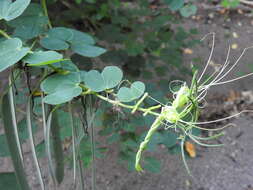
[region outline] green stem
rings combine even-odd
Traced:
[[[98,94],[95,94],[97,97],[112,104],[120,106],[126,108],[131,109],[135,109],[135,106],[131,106],[131,105],[124,104],[118,101],[112,100],[108,98]],[[141,108],[139,107],[136,109],[145,113],[148,112],[148,113],[153,115],[156,116],[160,116],[160,114],[152,111],[151,112],[149,108]]]
[[[44,15],[48,18],[48,24],[49,28],[53,28],[52,27],[49,17],[47,7],[46,0],[41,0],[41,5],[44,11]]]
[[[12,39],[11,38],[5,31],[1,30],[0,29],[0,34],[6,38],[8,39]]]
[[[157,130],[161,123],[164,119],[164,116],[160,115],[160,116],[156,118],[156,119],[153,123],[148,132],[143,142],[141,142],[139,149],[136,155],[136,158],[135,167],[137,171],[143,171],[143,169],[142,169],[140,164],[142,152],[145,150],[152,136]]]

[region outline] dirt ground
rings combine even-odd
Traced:
[[[197,147],[197,158],[188,160],[188,163],[192,173],[192,177],[187,174],[181,159],[180,155],[169,155],[165,149],[161,148],[154,154],[162,161],[162,169],[159,174],[147,173],[139,174],[135,172],[129,172],[124,165],[118,163],[116,152],[111,150],[105,158],[96,160],[97,168],[96,167],[97,175],[96,179],[97,183],[97,190],[253,190],[253,114],[245,114],[230,121],[236,124],[236,127],[232,127],[225,130],[226,135],[220,139],[220,143],[224,143],[226,146],[219,148],[209,148]],[[200,7],[197,15],[194,19],[186,19],[183,25],[187,28],[197,27],[199,34],[199,38],[210,32],[216,32],[216,44],[212,61],[218,64],[224,63],[229,42],[234,48],[231,53],[231,64],[239,56],[243,49],[253,45],[253,18],[244,14],[232,13],[229,17],[219,12],[213,12],[213,7]],[[252,77],[230,84],[214,88],[209,92],[211,96],[220,99],[225,96],[232,90],[241,91],[252,90]],[[242,71],[246,72],[253,71],[252,63],[253,57],[253,49],[247,51],[234,72]],[[200,57],[205,62],[210,51],[207,46],[193,48],[193,54],[189,55],[185,54],[185,63],[189,64],[192,58]],[[31,164],[32,162],[28,153],[26,161],[28,165],[27,172],[33,184],[33,189],[40,189],[35,174],[35,169]],[[72,179],[72,173],[67,172],[64,184],[58,189],[65,190],[71,189]],[[0,159],[0,171],[11,171],[10,162],[8,158]],[[90,184],[91,178],[89,170],[86,173],[86,179],[87,189],[90,189]],[[206,108],[206,113],[213,109],[213,105],[211,101]],[[224,111],[225,101],[224,104],[220,104],[218,109]],[[46,167],[46,161],[41,159],[41,165]],[[229,113],[233,113],[237,110],[230,110]],[[46,175],[46,169],[44,169],[44,175]],[[231,74],[228,78],[234,77]],[[198,15],[202,15],[199,19]]]

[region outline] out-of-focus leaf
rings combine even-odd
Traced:
[[[0,185],[1,189],[8,190],[19,190],[18,183],[18,182],[16,178],[14,171],[13,173],[0,173]]]

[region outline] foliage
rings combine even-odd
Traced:
[[[175,124],[174,120],[164,116],[165,101],[169,100],[164,96],[168,89],[163,93],[156,86],[137,81],[124,78],[122,70],[116,66],[106,66],[101,70],[99,66],[95,65],[97,69],[83,69],[83,65],[100,60],[109,65],[119,65],[132,76],[137,76],[148,71],[147,64],[156,71],[158,75],[165,76],[165,70],[173,66],[180,70],[185,69],[182,65],[182,49],[193,45],[198,42],[191,38],[195,34],[196,30],[185,31],[181,28],[173,29],[169,23],[177,23],[179,15],[170,11],[178,11],[184,18],[196,13],[196,8],[193,4],[182,1],[164,1],[166,8],[151,8],[147,0],[141,0],[136,3],[122,2],[118,0],[100,2],[96,0],[76,1],[77,4],[64,1],[53,1],[49,8],[58,7],[62,13],[61,19],[53,16],[52,24],[58,27],[53,27],[49,19],[45,0],[39,4],[24,0],[11,1],[5,0],[0,3],[0,18],[4,20],[5,30],[0,30],[2,37],[0,43],[0,72],[10,71],[9,84],[3,93],[2,99],[2,117],[5,129],[5,134],[0,136],[2,151],[1,156],[11,156],[13,160],[16,178],[20,189],[30,190],[25,176],[22,149],[22,143],[29,139],[41,188],[45,188],[40,169],[38,158],[46,155],[48,159],[49,174],[55,185],[62,182],[64,175],[64,168],[66,159],[73,168],[73,182],[77,180],[77,169],[82,182],[82,167],[92,163],[94,169],[95,157],[101,157],[108,147],[94,140],[94,128],[99,127],[99,134],[107,139],[108,144],[115,143],[119,144],[121,160],[127,161],[129,169],[134,169],[135,153],[140,143],[147,140],[147,136],[151,137],[149,132],[144,132],[145,128],[137,133],[137,128],[152,126],[161,115],[163,119],[156,125],[155,132],[145,145],[148,151],[155,151],[159,145],[163,144],[170,152],[180,148],[184,157],[184,150],[182,146],[189,135],[195,134],[193,129],[183,138],[180,132],[157,130],[164,120]],[[158,172],[162,166],[159,161],[150,157],[144,157],[144,168],[152,172]],[[169,110],[174,117],[179,109],[191,100],[183,92],[173,103],[175,110]],[[43,141],[35,143],[34,139],[37,129],[37,120],[42,121],[43,125]],[[74,29],[69,25],[77,25],[79,20],[84,19],[87,33]],[[26,119],[17,120],[16,115],[20,108]],[[164,65],[159,67],[155,66],[155,62],[160,59],[164,61]],[[22,111],[21,105],[26,101],[26,112]],[[6,176],[12,181],[13,174]],[[70,10],[63,9],[62,5],[67,6]],[[95,170],[93,169],[93,185],[94,181]],[[189,91],[197,86],[192,85]],[[76,13],[71,18],[69,14]],[[192,108],[187,110],[192,113]],[[164,86],[161,81],[160,87]],[[98,38],[93,37],[94,33]],[[141,111],[144,117],[140,115]]]
[[[101,41],[106,42],[107,50],[100,58],[106,64],[112,64],[122,66],[127,74],[134,77],[142,76],[147,72],[151,73],[148,78],[155,77],[150,70],[157,70],[156,74],[160,76],[166,76],[166,72],[173,69],[186,70],[182,63],[182,48],[190,47],[199,42],[192,37],[197,33],[195,29],[187,31],[181,28],[174,28],[170,25],[180,23],[180,18],[178,14],[174,14],[175,10],[185,16],[189,16],[196,13],[196,6],[191,3],[184,3],[184,1],[165,1],[152,8],[152,4],[145,0],[140,0],[132,2],[115,0],[111,1],[106,1],[96,0],[94,1],[77,1],[77,5],[70,3],[58,2],[49,6],[53,9],[59,9],[62,13],[61,18],[56,16],[53,20],[56,23],[61,23],[65,25],[72,25],[85,28],[95,34]],[[160,72],[156,62],[163,60],[162,69],[164,72]],[[70,14],[76,15],[69,18]],[[66,9],[66,7],[71,9]]]
[[[240,4],[240,0],[223,0],[221,3],[222,6],[226,8],[235,8]]]

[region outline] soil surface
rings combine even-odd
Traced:
[[[192,177],[187,174],[182,161],[180,155],[169,155],[166,150],[161,147],[154,155],[162,161],[162,169],[160,173],[156,174],[147,172],[140,174],[133,172],[129,172],[124,165],[118,163],[117,152],[112,150],[104,158],[96,160],[97,168],[96,166],[97,174],[96,181],[98,190],[253,190],[253,114],[244,114],[229,121],[235,123],[236,127],[230,127],[225,130],[226,135],[215,143],[224,143],[225,147],[213,148],[205,148],[197,146],[197,158],[187,160],[192,173]],[[216,32],[216,42],[212,60],[214,64],[221,64],[225,62],[229,42],[233,46],[230,58],[232,64],[240,54],[243,49],[253,45],[253,19],[250,15],[238,13],[237,11],[230,13],[222,13],[219,9],[214,6],[207,7],[201,4],[195,17],[185,20],[184,27],[189,28],[197,28],[199,32],[199,38],[210,32]],[[237,82],[214,88],[209,93],[208,103],[201,120],[206,120],[217,119],[237,112],[252,104],[252,77]],[[185,63],[189,65],[192,58],[202,58],[201,67],[206,62],[211,47],[207,45],[202,45],[192,49],[192,54],[185,54]],[[241,60],[233,75],[230,75],[224,79],[234,78],[238,72],[252,72],[253,49],[249,49]],[[27,172],[34,190],[40,189],[31,157],[30,153],[26,153]],[[72,173],[66,168],[65,183],[58,189],[65,190],[72,189]],[[9,158],[0,158],[0,172],[12,171],[11,163]],[[86,170],[86,179],[87,189],[91,189],[89,185],[91,181],[90,171]],[[41,164],[44,168],[43,173],[46,177],[47,172],[45,159],[40,159]],[[226,123],[220,123],[223,127]],[[49,180],[45,177],[47,184]],[[29,152],[29,147],[26,151]]]

